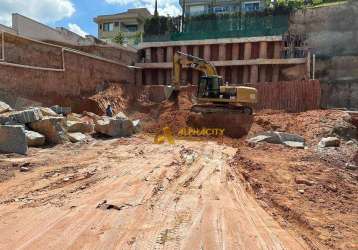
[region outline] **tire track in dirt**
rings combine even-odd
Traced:
[[[35,208],[17,209],[14,204],[0,205],[0,218],[6,214],[13,213],[0,223],[0,229],[5,233],[0,236],[0,246],[6,249],[47,249],[52,248],[73,249],[229,249],[305,249],[306,247],[301,241],[279,227],[268,214],[263,211],[252,197],[247,194],[238,177],[229,169],[228,161],[235,155],[236,149],[209,142],[178,141],[176,145],[154,145],[143,139],[143,143],[135,146],[118,144],[111,149],[113,142],[105,142],[101,145],[96,145],[95,152],[105,149],[110,151],[90,163],[105,166],[98,169],[96,175],[106,178],[95,183],[83,192],[68,193],[68,199],[63,207],[54,207],[50,204]],[[113,204],[120,208],[122,204],[130,204],[119,210],[96,209],[97,205],[105,199],[108,204]],[[85,149],[87,156],[94,149],[90,147]],[[11,243],[6,240],[11,235],[15,238]],[[72,190],[66,184],[63,189]],[[50,191],[56,193],[57,188]],[[31,221],[26,226],[25,221]]]

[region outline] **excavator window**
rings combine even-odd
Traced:
[[[198,97],[201,98],[219,98],[220,94],[220,87],[221,81],[220,83],[221,78],[219,78],[216,76],[214,76],[209,77],[201,77],[200,80],[198,88]]]

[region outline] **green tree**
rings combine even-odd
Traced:
[[[137,32],[134,37],[134,44],[137,45],[142,42],[142,32]]]
[[[114,37],[112,41],[118,44],[123,45],[125,40],[125,36],[124,36],[123,32],[118,32],[116,36]]]

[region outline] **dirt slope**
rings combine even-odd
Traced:
[[[0,183],[0,249],[178,249],[307,249],[305,243],[287,230],[283,230],[257,203],[246,191],[237,173],[230,168],[229,162],[236,153],[236,149],[210,142],[177,141],[176,145],[153,145],[152,138],[136,137],[137,138],[95,141],[86,145],[64,145],[49,149],[31,150],[29,158],[10,157],[2,157],[1,161],[19,168],[24,163],[31,168],[30,172],[15,171],[15,177]],[[113,207],[104,205],[95,208],[105,200]]]

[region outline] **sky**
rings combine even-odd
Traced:
[[[93,18],[99,15],[112,14],[125,11],[130,8],[135,8],[146,7],[152,14],[154,10],[154,0],[0,0],[0,23],[11,27],[11,13],[18,13],[46,24],[52,27],[64,27],[82,36],[89,34],[97,36],[97,27],[93,20]],[[179,15],[181,11],[179,4],[179,0],[158,0],[158,9],[160,15]]]

